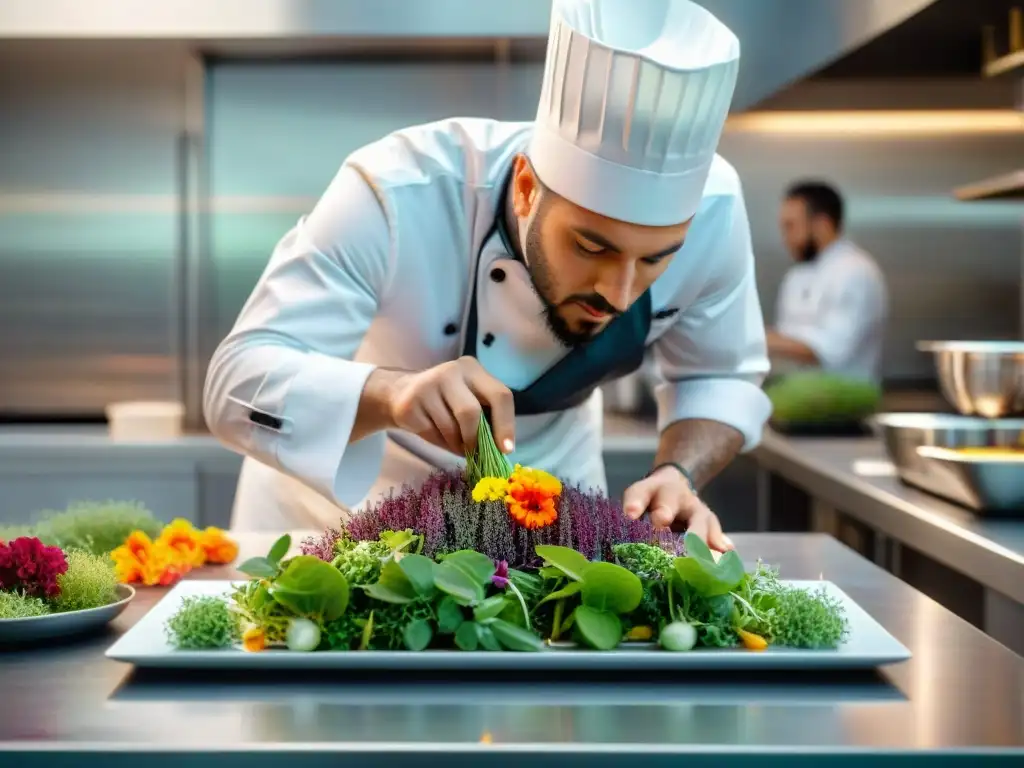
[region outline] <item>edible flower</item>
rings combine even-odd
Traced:
[[[242,638],[243,649],[248,652],[258,652],[266,649],[266,635],[263,629],[257,626],[251,626],[244,631]]]
[[[215,564],[225,564],[234,561],[238,554],[239,548],[238,543],[229,538],[223,530],[212,526],[202,531],[200,535],[200,543],[205,555],[205,562]]]
[[[767,640],[761,636],[743,629],[736,629],[736,631],[746,649],[756,651],[762,651],[766,649],[768,645]]]
[[[68,571],[68,564],[64,552],[58,547],[44,545],[41,540],[35,537],[17,537],[8,544],[0,542],[0,589],[7,590],[17,589],[27,597],[54,597],[60,593],[58,577]]]
[[[531,468],[525,468],[517,463],[509,480],[506,502],[510,514],[515,521],[527,529],[537,529],[552,525],[557,519],[558,515],[555,501],[562,491],[561,482],[554,476],[542,470]]]
[[[643,625],[639,625],[631,628],[626,635],[626,639],[632,641],[648,641],[652,639],[653,635],[653,629],[649,626]]]
[[[195,529],[189,521],[179,517],[165,527],[155,543],[165,545],[177,552],[177,558],[181,563],[197,567],[203,565],[206,559],[206,554],[201,540],[202,534]]]
[[[496,573],[491,577],[491,581],[494,586],[500,589],[504,589],[508,587],[509,583],[509,569],[507,561],[503,560],[496,564]]]
[[[473,488],[472,497],[475,502],[480,503],[490,501],[501,501],[505,499],[508,491],[508,480],[498,477],[482,477]]]
[[[181,560],[178,551],[164,542],[151,540],[148,535],[141,531],[136,531],[131,534],[123,545],[115,549],[111,554],[119,580],[123,583],[140,583],[147,586],[171,586],[192,568],[188,563]]]

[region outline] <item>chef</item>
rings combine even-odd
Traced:
[[[232,525],[240,529],[320,529],[405,484],[415,485],[437,468],[456,468],[485,408],[500,446],[517,463],[538,466],[584,488],[604,489],[601,385],[638,369],[649,346],[659,362],[659,444],[652,470],[628,489],[623,500],[626,515],[649,515],[657,527],[689,528],[720,552],[733,546],[697,491],[738,454],[757,444],[771,407],[761,385],[769,367],[747,213],[737,173],[716,151],[737,78],[740,45],[733,33],[701,6],[685,0],[554,0],[547,57],[535,121],[516,123],[461,117],[402,129],[350,154],[313,210],[285,234],[208,370],[203,406],[210,429],[224,444],[245,455]]]
[[[880,383],[884,335],[888,311],[888,295],[884,276],[873,258],[844,235],[844,200],[831,184],[818,181],[801,181],[791,185],[784,196],[780,213],[780,228],[783,240],[795,263],[786,273],[778,294],[776,327],[768,332],[768,341],[774,372],[781,373],[785,370],[818,369],[849,378]]]

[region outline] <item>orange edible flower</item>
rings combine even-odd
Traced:
[[[238,555],[239,548],[237,543],[228,537],[224,531],[216,527],[208,527],[200,534],[200,542],[205,554],[206,562],[216,564],[224,564],[232,562]]]
[[[244,650],[250,652],[258,652],[264,650],[266,646],[266,636],[264,631],[255,625],[245,630],[242,637],[242,642]]]
[[[745,630],[737,629],[736,631],[746,649],[756,651],[762,651],[766,649],[768,645],[767,640],[761,636]]]
[[[111,553],[118,579],[123,583],[140,583],[147,586],[170,586],[177,582],[192,567],[179,559],[177,551],[158,541],[154,542],[143,531],[136,531],[130,534],[124,545],[117,548]]]
[[[177,518],[165,527],[158,538],[156,543],[164,544],[177,552],[178,559],[182,562],[195,567],[202,566],[206,560],[206,552],[202,544],[202,535],[187,519]]]
[[[560,481],[555,477],[541,470],[530,468],[524,468],[516,463],[513,473],[508,481],[508,495],[504,498],[510,514],[516,522],[528,529],[536,529],[545,527],[554,523],[558,517],[556,501],[562,491]]]

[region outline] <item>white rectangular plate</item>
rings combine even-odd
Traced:
[[[771,647],[762,653],[739,649],[699,649],[682,653],[667,652],[649,644],[632,644],[613,651],[601,652],[570,647],[555,647],[539,652],[467,652],[455,650],[405,651],[327,651],[304,653],[272,648],[255,654],[232,648],[213,650],[176,650],[166,641],[165,622],[177,611],[184,597],[192,595],[225,595],[232,589],[232,581],[181,581],[105,653],[108,658],[148,668],[209,669],[316,669],[471,670],[607,670],[614,669],[683,670],[753,670],[866,669],[910,659],[911,653],[838,587],[828,581],[787,581],[791,585],[815,589],[822,587],[843,602],[850,627],[848,642],[834,650],[807,650]]]

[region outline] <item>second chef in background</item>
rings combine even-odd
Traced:
[[[823,182],[807,181],[793,184],[787,191],[780,210],[780,227],[783,240],[795,263],[787,273],[779,290],[775,327],[768,332],[768,345],[774,372],[805,368],[819,369],[849,379],[880,383],[883,344],[888,316],[888,293],[884,276],[872,256],[852,242],[844,233],[844,200],[835,188]]]

